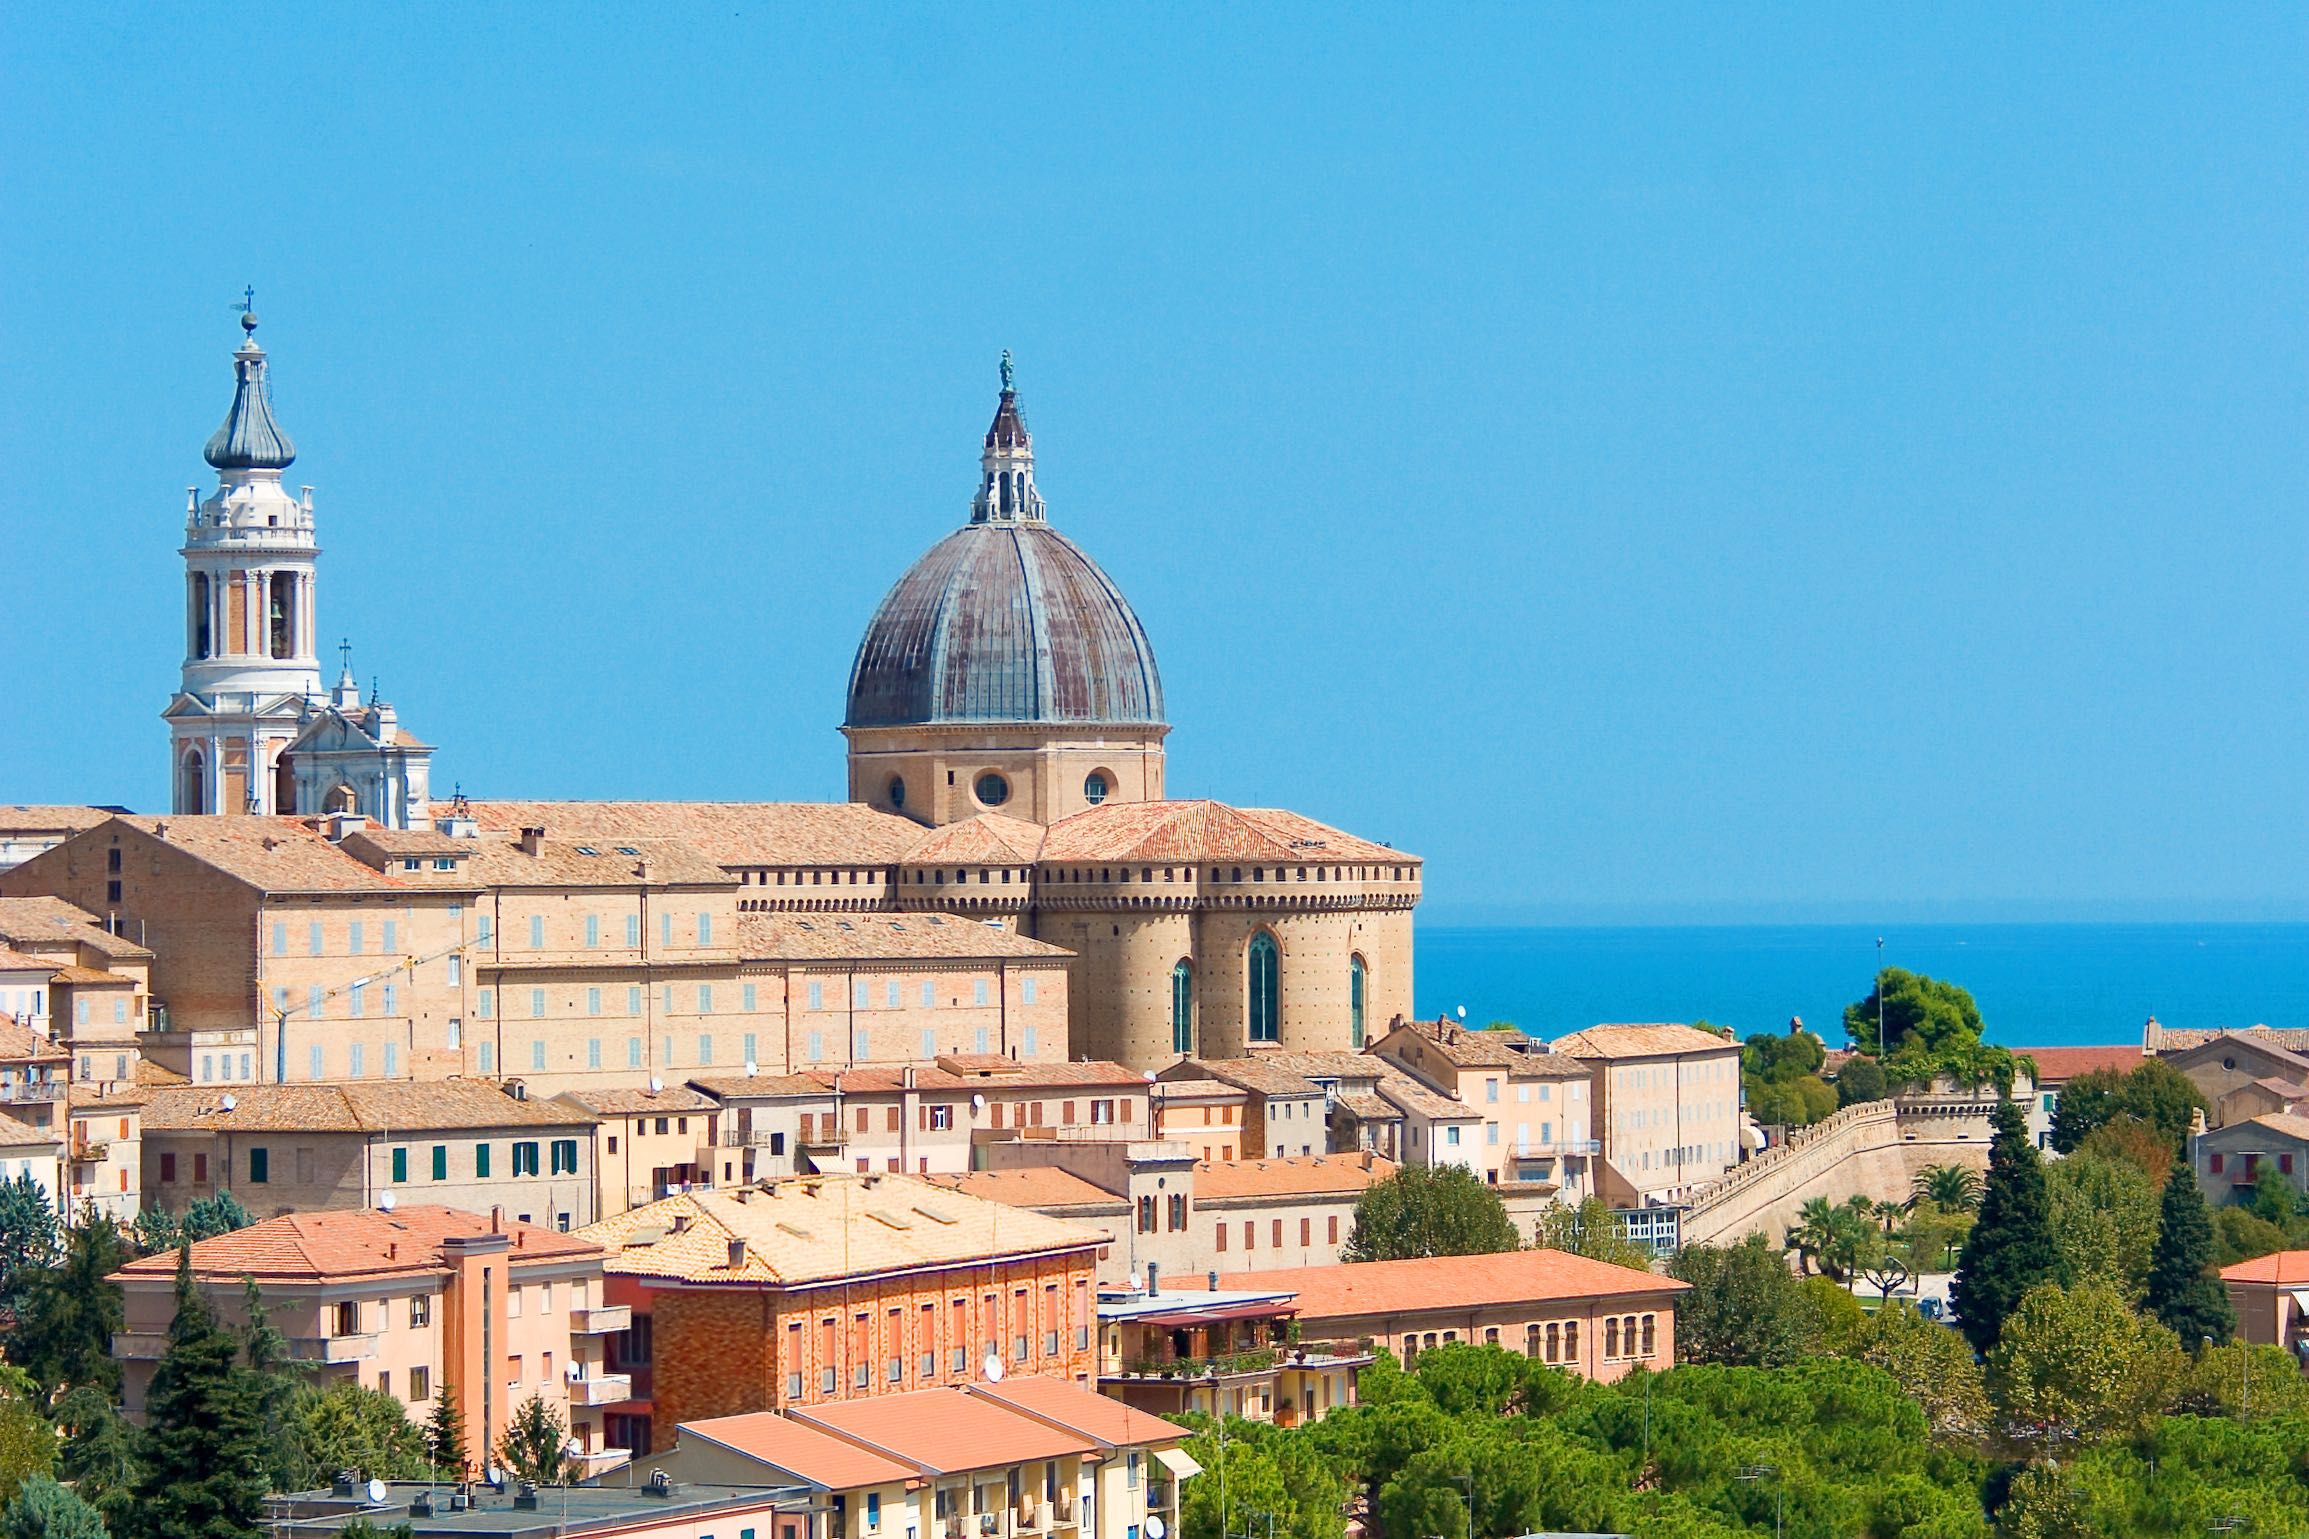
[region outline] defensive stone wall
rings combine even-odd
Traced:
[[[1860,1103],[1794,1133],[1786,1144],[1767,1150],[1696,1194],[1681,1223],[1683,1244],[1726,1243],[1759,1229],[1778,1242],[1809,1199],[1822,1196],[1837,1204],[1857,1194],[1889,1203],[1907,1200],[1918,1172],[1933,1164],[1958,1164],[1985,1170],[1991,1134],[1991,1099],[1956,1093]]]

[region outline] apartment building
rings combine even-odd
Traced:
[[[1359,1343],[1306,1340],[1295,1332],[1296,1296],[1288,1290],[1200,1288],[1165,1290],[1152,1280],[1143,1287],[1103,1292],[1099,1303],[1102,1392],[1141,1410],[1168,1417],[1190,1413],[1294,1426],[1356,1402],[1356,1376],[1376,1355]]]
[[[1089,1380],[1092,1374],[1093,1275],[1103,1237],[1094,1230],[980,1200],[902,1174],[799,1177],[749,1189],[675,1195],[589,1226],[581,1236],[605,1247],[612,1300],[632,1306],[637,1319],[627,1346],[650,1363],[648,1405],[616,1408],[628,1416],[650,1416],[652,1446],[664,1446],[680,1422],[760,1410],[788,1410],[969,1382],[991,1357],[1008,1373]]]
[[[1661,1371],[1674,1365],[1675,1300],[1690,1285],[1661,1276],[1552,1250],[1529,1250],[1497,1254],[1342,1264],[1301,1270],[1221,1275],[1221,1289],[1267,1288],[1291,1292],[1302,1338],[1353,1342],[1367,1339],[1411,1366],[1420,1351],[1455,1342],[1497,1346],[1599,1382],[1614,1381],[1639,1366]]]
[[[1518,1031],[1471,1031],[1450,1021],[1398,1023],[1372,1050],[1429,1090],[1479,1115],[1475,1124],[1424,1116],[1416,1097],[1398,1097],[1411,1123],[1425,1135],[1438,1122],[1445,1142],[1441,1151],[1424,1135],[1428,1163],[1463,1163],[1494,1185],[1545,1184],[1565,1201],[1577,1203],[1593,1192],[1592,1163],[1599,1151],[1591,1126],[1590,1069],[1579,1060],[1554,1052]]]
[[[1188,1145],[1201,1160],[1232,1161],[1244,1146],[1244,1120],[1252,1096],[1244,1088],[1215,1079],[1160,1081],[1149,1086],[1151,1133],[1156,1140]]]
[[[2188,1140],[2197,1182],[2214,1204],[2251,1195],[2249,1191],[2267,1170],[2275,1169],[2296,1192],[2309,1191],[2309,1117],[2283,1112],[2259,1115],[2207,1131]]]
[[[14,954],[12,963],[0,963],[0,1008],[36,1033],[61,1045],[73,1058],[73,1077],[84,1083],[130,1081],[139,1055],[138,1035],[149,1027],[152,952],[85,910],[55,897],[0,898],[0,947]]]
[[[1231,1087],[1243,1094],[1238,1157],[1266,1156],[1277,1158],[1330,1152],[1329,1108],[1333,1092],[1298,1069],[1291,1059],[1353,1059],[1358,1054],[1274,1054],[1244,1058],[1184,1059],[1158,1072],[1157,1079],[1167,1084],[1209,1082]],[[1199,1137],[1185,1140],[1199,1146]]]
[[[1198,1164],[1193,1171],[1191,1193],[1196,1238],[1207,1242],[1189,1261],[1189,1270],[1216,1268],[1242,1274],[1336,1264],[1341,1246],[1353,1230],[1355,1208],[1367,1186],[1394,1175],[1397,1165],[1368,1152]]]
[[[424,1201],[484,1214],[496,1207],[524,1222],[566,1231],[595,1218],[595,1119],[569,1104],[523,1097],[488,1082],[457,1082],[163,1087],[150,1091],[142,1112],[144,1203],[176,1211],[219,1190],[231,1190],[253,1213],[270,1214],[374,1207],[390,1193],[396,1200]]]
[[[821,1069],[783,1076],[695,1076],[690,1083],[725,1106],[732,1135],[752,1158],[744,1179],[788,1173],[803,1156],[811,1170],[943,1174],[981,1168],[987,1145],[1046,1133],[1107,1139],[1146,1139],[1151,1109],[1145,1077],[1119,1063],[1023,1061],[996,1054],[948,1054],[921,1065]]]
[[[422,1423],[446,1394],[463,1413],[471,1469],[484,1469],[513,1409],[535,1395],[566,1420],[584,1473],[596,1476],[625,1462],[626,1451],[606,1441],[600,1405],[629,1397],[629,1385],[604,1371],[602,1341],[629,1322],[625,1311],[604,1305],[600,1246],[533,1225],[442,1206],[411,1203],[393,1208],[288,1214],[199,1243],[190,1250],[195,1279],[222,1320],[245,1323],[247,1281],[258,1284],[270,1322],[287,1337],[292,1360],[306,1366],[321,1386],[348,1381],[395,1396]],[[123,1291],[124,1327],[113,1339],[113,1355],[122,1362],[124,1410],[141,1421],[154,1369],[166,1350],[178,1256],[172,1250],[134,1261],[113,1276]]]
[[[1584,1065],[1590,1076],[1593,1124],[1601,1144],[1602,1167],[1597,1177],[1596,1192],[1617,1209],[1683,1201],[1693,1189],[1718,1179],[1739,1163],[1741,1134],[1740,1048],[1736,1041],[1679,1024],[1604,1024],[1557,1039],[1552,1050]]]
[[[963,1193],[1090,1226],[1106,1240],[1099,1254],[1097,1278],[1099,1285],[1137,1285],[1135,1280],[1165,1270],[1175,1272],[1204,1264],[1194,1216],[1194,1156],[1187,1146],[1173,1142],[1106,1138],[1096,1129],[1075,1129],[1070,1137],[1066,1130],[1032,1130],[1013,1140],[988,1144],[981,1150],[989,1168],[969,1173],[925,1178]]]
[[[799,1485],[812,1493],[810,1525],[793,1539],[1147,1539],[1177,1524],[1178,1483],[1201,1469],[1180,1450],[1187,1430],[1062,1380],[1030,1379],[926,1390],[791,1413],[762,1412],[685,1422],[662,1466],[681,1479]]]
[[[692,1087],[659,1085],[637,1089],[593,1088],[564,1092],[557,1100],[593,1123],[592,1167],[597,1177],[596,1216],[608,1218],[680,1191],[740,1184],[738,1149],[724,1147],[719,1137],[720,1103]]]

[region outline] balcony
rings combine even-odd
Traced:
[[[74,1145],[70,1151],[70,1160],[74,1163],[102,1163],[109,1155],[109,1145],[107,1141],[91,1139]]]
[[[570,1313],[572,1335],[600,1335],[625,1331],[631,1326],[631,1307],[627,1305],[572,1309]]]
[[[373,1333],[360,1333],[288,1338],[289,1357],[292,1361],[305,1364],[334,1365],[364,1361],[376,1355],[379,1337]]]
[[[569,1381],[569,1399],[574,1406],[595,1407],[616,1404],[632,1398],[632,1382],[629,1374],[595,1374]]]
[[[0,1104],[36,1104],[57,1102],[64,1098],[67,1083],[61,1080],[12,1081],[0,1082]]]
[[[1062,1492],[1051,1506],[1054,1527],[1063,1529],[1077,1527],[1077,1500],[1072,1492]]]
[[[1267,1347],[1201,1357],[1133,1360],[1124,1365],[1122,1373],[1105,1376],[1148,1380],[1189,1381],[1203,1379],[1253,1376],[1274,1371],[1279,1361],[1278,1349]]]
[[[624,1448],[603,1448],[578,1453],[570,1457],[580,1467],[580,1479],[591,1479],[623,1467],[631,1461],[630,1451]]]
[[[1040,1533],[1049,1529],[1049,1507],[1045,1504],[1032,1500],[1022,1502],[1011,1511],[1012,1533],[1017,1534]]]

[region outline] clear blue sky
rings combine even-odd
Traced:
[[[845,670],[878,595],[965,511],[1001,348],[1015,350],[1052,515],[1135,599],[1166,675],[1174,793],[1294,807],[1430,857],[1430,914],[2301,913],[2309,900],[2309,17],[2301,8],[1556,9],[764,8],[369,8],[10,8],[0,20],[0,448],[7,453],[0,800],[162,800],[165,703],[179,663],[182,493],[228,400],[233,295],[254,283],[286,423],[323,519],[322,624],[435,743],[441,786],[527,796],[838,797]]]

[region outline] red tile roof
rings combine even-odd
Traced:
[[[2309,1288],[2309,1249],[2277,1252],[2250,1259],[2222,1269],[2219,1275],[2227,1282],[2278,1283]]]
[[[2138,1044],[2055,1047],[2015,1047],[2012,1052],[2032,1058],[2037,1066],[2036,1082],[2040,1086],[2058,1085],[2089,1072],[2107,1069],[2125,1075],[2149,1060]]]
[[[337,1281],[357,1277],[431,1271],[442,1267],[442,1242],[451,1237],[489,1233],[490,1217],[441,1206],[408,1204],[389,1213],[373,1209],[289,1213],[193,1245],[193,1270],[206,1281],[233,1280],[246,1276],[273,1283]],[[508,1221],[503,1227],[514,1241],[513,1262],[563,1261],[602,1254],[598,1245],[537,1226]],[[115,1275],[121,1279],[168,1278],[176,1272],[176,1252],[172,1249],[130,1263]]]
[[[1121,1208],[1126,1205],[1125,1195],[1109,1191],[1070,1172],[1055,1167],[1040,1167],[924,1175],[927,1182],[971,1196],[1012,1206],[1038,1209],[1098,1207]]]
[[[1057,1428],[959,1388],[939,1388],[792,1410],[793,1417],[845,1436],[936,1473],[970,1471],[1099,1451],[1089,1438]]]
[[[1220,1288],[1295,1291],[1301,1322],[1360,1316],[1401,1314],[1441,1308],[1458,1309],[1535,1301],[1555,1302],[1686,1291],[1688,1284],[1658,1275],[1544,1248],[1488,1255],[1371,1262],[1221,1275]]]
[[[1195,1198],[1198,1203],[1260,1197],[1337,1195],[1361,1192],[1366,1186],[1393,1176],[1398,1166],[1377,1155],[1341,1154],[1198,1163],[1195,1172]]]
[[[916,1478],[916,1467],[886,1457],[776,1412],[756,1412],[681,1423],[678,1430],[682,1437],[700,1437],[766,1463],[814,1485],[836,1491],[874,1485],[902,1483]]]
[[[1186,1439],[1187,1429],[1160,1417],[1128,1407],[1117,1400],[1058,1378],[1018,1376],[995,1383],[975,1383],[966,1391],[1088,1438],[1108,1447],[1172,1446]]]

